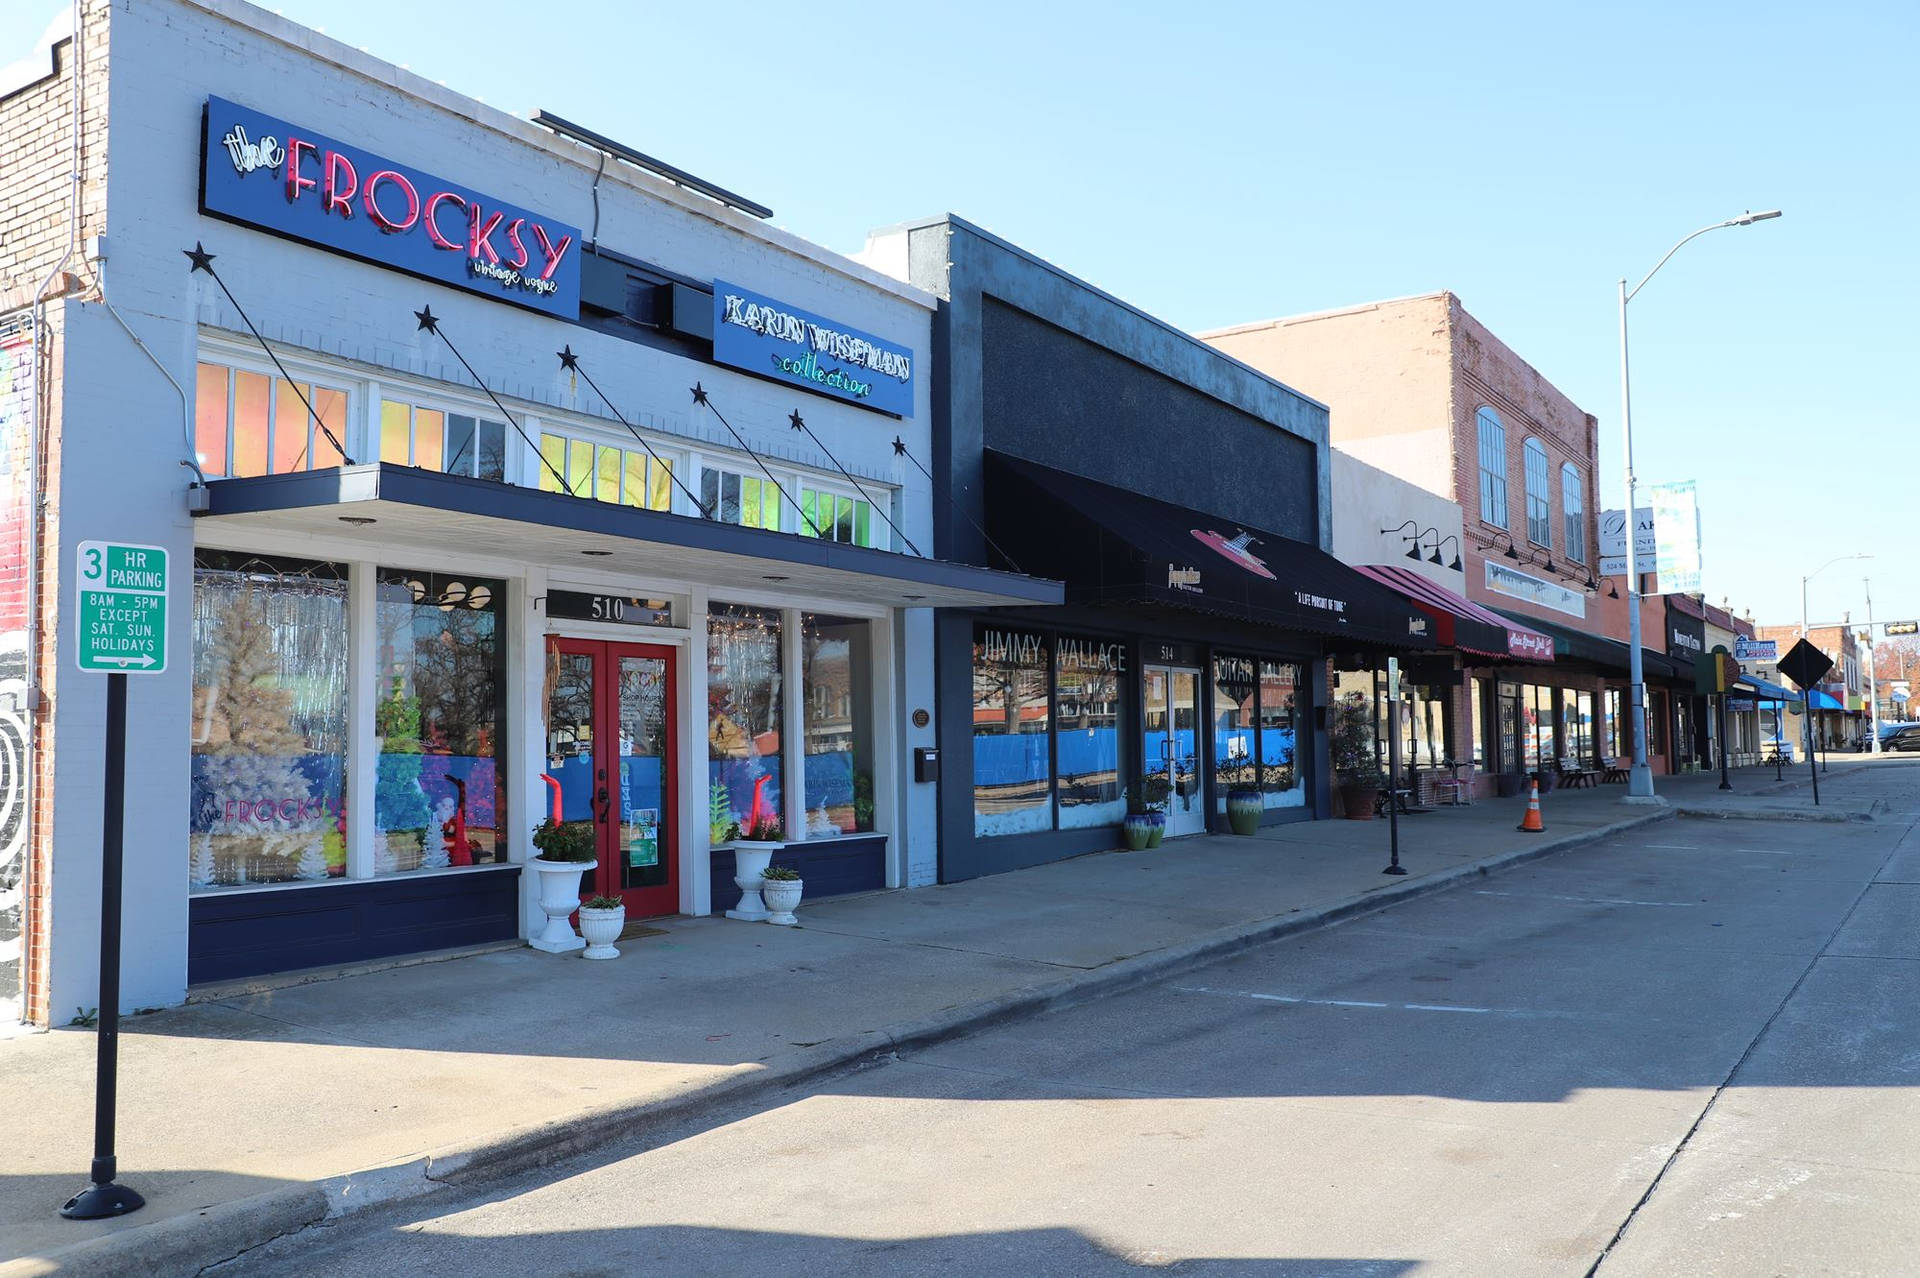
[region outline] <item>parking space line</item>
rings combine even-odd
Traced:
[[[1424,1012],[1470,1014],[1529,1019],[1571,1018],[1573,1013],[1462,1005],[1450,1005],[1314,998],[1199,986],[1172,986],[1174,992],[1299,1005]]]
[[[1534,893],[1504,892],[1489,890],[1476,890],[1474,894],[1488,896],[1590,903],[1649,906],[1694,907],[1698,902],[1652,901],[1612,898],[1592,898],[1569,895]]]

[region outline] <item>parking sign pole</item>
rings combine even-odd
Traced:
[[[1803,687],[1803,719],[1806,725],[1809,764],[1812,781],[1812,795],[1815,806],[1819,805],[1818,777],[1819,771],[1814,755],[1813,723],[1811,716],[1809,690]]]
[[[88,1187],[67,1201],[60,1214],[70,1219],[98,1219],[123,1215],[145,1205],[141,1194],[117,1183],[115,1137],[120,988],[127,674],[118,672],[108,674],[102,848],[101,924],[94,1150]]]

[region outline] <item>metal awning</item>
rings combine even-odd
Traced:
[[[482,552],[553,568],[599,567],[649,577],[700,583],[719,590],[765,591],[770,582],[785,591],[891,606],[970,607],[1059,604],[1065,595],[1061,583],[1014,573],[592,500],[575,496],[385,463],[374,463],[301,473],[217,480],[207,484],[207,509],[194,513],[201,524],[242,534],[258,529],[334,538],[356,535],[454,554]]]
[[[1409,569],[1394,565],[1354,565],[1355,570],[1382,583],[1405,597],[1435,622],[1439,643],[1473,654],[1503,659],[1552,662],[1555,646],[1550,636],[1491,611]]]

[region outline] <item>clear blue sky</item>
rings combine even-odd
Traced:
[[[517,114],[548,108],[773,206],[780,225],[839,250],[857,250],[867,228],[949,209],[962,214],[1177,325],[1193,329],[1445,288],[1602,423],[1603,498],[1619,505],[1617,278],[1642,275],[1684,233],[1747,209],[1784,208],[1783,220],[1710,234],[1685,248],[1633,304],[1636,451],[1641,482],[1697,478],[1703,499],[1708,593],[1774,622],[1798,619],[1801,577],[1836,555],[1873,551],[1875,560],[1829,567],[1810,588],[1816,620],[1862,609],[1862,576],[1873,576],[1877,618],[1920,617],[1920,559],[1912,555],[1916,408],[1909,383],[1920,366],[1920,263],[1911,219],[1920,206],[1920,77],[1913,71],[1920,7],[1907,0],[1876,4],[1302,4],[978,3],[843,6],[472,0],[457,9],[380,0],[279,0],[285,15]],[[0,61],[19,55],[64,0],[7,0],[0,8]]]

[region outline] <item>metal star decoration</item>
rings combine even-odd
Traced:
[[[556,353],[564,370],[574,370],[577,366],[578,357],[571,351],[570,343],[561,351]]]
[[[433,315],[429,304],[418,311],[414,312],[418,321],[418,329],[437,333],[438,318]]]
[[[797,409],[790,414],[791,428],[796,431],[804,429],[804,423]]]
[[[194,249],[182,251],[184,255],[189,257],[191,263],[190,272],[197,271],[204,271],[209,274],[213,274],[211,264],[215,256],[205,250],[200,242],[196,241]]]
[[[903,456],[906,455],[906,447],[900,436],[896,435],[895,439],[891,443],[895,454]]]
[[[708,402],[708,394],[700,383],[697,382],[695,386],[691,388],[691,392],[694,404],[699,405],[706,405]]]

